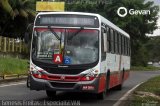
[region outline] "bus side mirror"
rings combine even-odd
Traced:
[[[33,23],[31,23],[27,26],[25,34],[24,39],[25,44],[28,44],[29,43],[31,39],[31,35],[33,28]]]
[[[29,33],[27,32],[25,32],[24,40],[25,44],[28,44],[29,42]]]

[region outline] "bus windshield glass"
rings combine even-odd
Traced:
[[[74,65],[89,64],[93,63],[97,61],[98,61],[99,39],[98,41],[98,30],[92,29],[62,29],[64,28],[58,29],[54,28],[50,29],[46,28],[36,28],[34,31],[32,47],[32,59],[45,63],[56,64],[56,62],[54,61],[56,57],[54,56],[59,55],[60,55],[60,58],[58,59],[63,59],[58,61],[62,61],[60,64]],[[56,39],[58,38],[55,36],[59,36],[60,39]]]

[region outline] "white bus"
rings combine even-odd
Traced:
[[[40,90],[46,90],[47,97],[53,97],[56,95],[56,91],[65,91],[86,92],[95,93],[99,99],[104,99],[107,90],[114,87],[121,90],[123,82],[127,79],[129,75],[130,65],[130,38],[128,34],[124,31],[100,15],[99,14],[76,12],[42,12],[38,13],[35,19],[31,43],[30,60],[30,89],[39,91]]]

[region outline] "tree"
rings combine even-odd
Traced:
[[[37,0],[1,0],[0,3],[2,8],[8,13],[9,13],[13,20],[16,16],[19,16],[17,15],[27,18],[30,16],[35,16],[35,1]]]
[[[157,62],[159,62],[160,60],[160,54],[159,56],[160,52],[160,36],[155,36],[157,37],[152,37],[148,40],[149,41],[145,43],[144,46],[144,48],[145,46],[147,50],[149,55],[148,57],[148,61]]]
[[[21,35],[23,35],[26,29],[27,26],[31,21],[32,23],[36,14],[35,11],[35,4],[36,0],[1,0],[0,3],[0,9],[1,7],[0,13],[1,13],[3,17],[0,17],[2,19],[4,19],[0,21],[1,25],[0,23],[1,28],[0,29],[1,35],[5,36],[14,37],[24,37]],[[6,17],[7,18],[3,18],[5,17]]]
[[[70,11],[78,11],[91,12],[98,13],[102,15],[128,33],[130,33],[129,34],[131,38],[132,58],[132,64],[137,66],[136,61],[140,59],[145,60],[140,64],[139,62],[139,65],[144,65],[144,63],[147,63],[147,59],[144,58],[149,54],[145,54],[146,52],[145,53],[145,48],[141,50],[143,50],[144,50],[143,53],[140,49],[144,46],[142,46],[148,39],[146,36],[147,33],[152,33],[155,28],[156,30],[156,22],[158,18],[157,15],[159,10],[158,6],[155,6],[153,2],[145,2],[145,0],[111,0],[111,2],[105,3],[109,0],[103,0],[103,2],[98,2],[99,0],[94,0],[95,3],[96,2],[98,3],[94,4],[92,3],[84,4],[86,3],[82,0],[77,0],[69,4],[68,4],[66,9]],[[152,14],[148,15],[129,15],[129,14],[125,17],[120,17],[117,15],[117,11],[119,7],[125,7],[128,9],[146,10],[150,10]],[[140,50],[141,52],[142,54],[140,55],[146,55],[140,58],[139,58],[138,54],[139,56]],[[92,0],[87,0],[88,2],[90,1],[94,1]]]

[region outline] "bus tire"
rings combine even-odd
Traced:
[[[26,84],[29,89],[30,87],[30,76],[28,74]]]
[[[100,100],[104,100],[106,97],[106,93],[107,91],[105,87],[105,90],[102,92],[97,94],[97,98]]]
[[[106,84],[107,88],[106,86],[107,92],[110,88],[109,89],[110,81],[110,71],[107,72]]]
[[[56,96],[56,91],[54,91],[46,90],[46,93],[49,98],[52,98]]]

